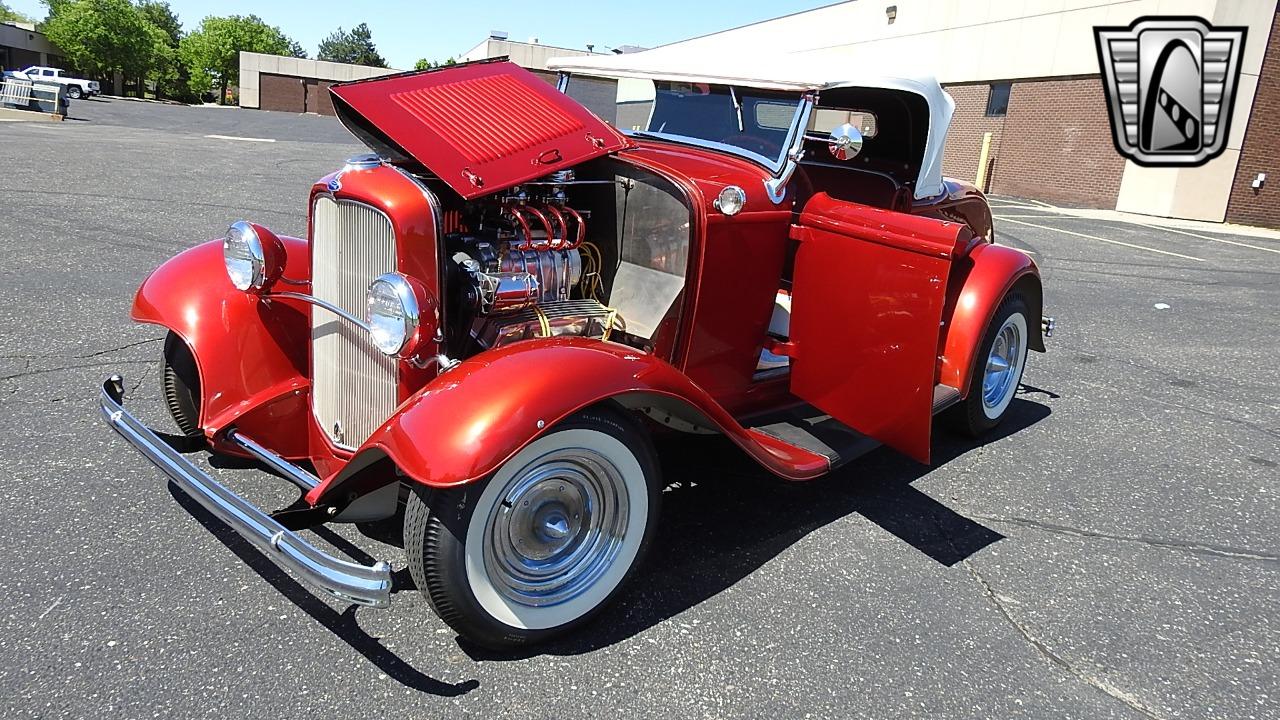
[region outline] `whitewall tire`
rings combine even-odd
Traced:
[[[499,649],[545,640],[585,622],[613,598],[638,563],[651,539],[658,510],[660,483],[653,450],[644,431],[633,418],[610,408],[580,413],[526,446],[483,482],[433,495],[422,490],[411,495],[405,518],[405,542],[411,573],[439,615],[464,637],[483,645]]]
[[[966,398],[949,411],[953,426],[965,434],[976,437],[992,429],[1004,419],[1019,387],[1025,367],[1030,338],[1026,302],[1020,294],[1011,294],[1004,299],[998,308],[976,352],[971,382]]]

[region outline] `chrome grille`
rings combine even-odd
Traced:
[[[359,446],[390,416],[398,400],[396,360],[377,351],[362,328],[321,307],[312,306],[312,409],[320,426],[337,446],[352,449]],[[321,196],[314,202],[312,226],[312,294],[337,306],[356,317],[365,318],[367,286],[379,275],[396,270],[395,235],[389,219],[378,210],[363,204]]]

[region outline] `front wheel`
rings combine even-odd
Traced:
[[[645,431],[630,417],[614,410],[598,409],[577,414],[522,449],[485,481],[433,494],[421,487],[410,496],[405,515],[405,545],[410,572],[437,614],[464,638],[494,649],[505,649],[549,639],[584,623],[612,599],[638,564],[653,535],[659,508],[661,485],[655,455]]]
[[[1021,294],[1011,294],[1004,299],[994,316],[975,356],[977,360],[966,399],[950,410],[952,425],[963,434],[976,437],[992,429],[1002,421],[1015,395],[1024,370],[1029,341],[1027,304]]]
[[[80,99],[83,95],[82,89],[78,86],[71,85],[67,87],[66,93],[67,97],[74,100]]]
[[[162,386],[166,404],[175,423],[186,438],[203,439],[203,433],[199,425],[201,397],[200,378],[195,358],[189,346],[175,333],[169,332],[164,340]]]

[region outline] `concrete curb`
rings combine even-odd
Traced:
[[[0,120],[10,121],[57,122],[61,122],[65,119],[62,115],[29,110],[21,110],[14,108],[6,108],[0,107]]]

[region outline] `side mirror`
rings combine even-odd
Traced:
[[[863,145],[863,136],[859,129],[852,124],[846,123],[832,129],[828,137],[828,149],[832,156],[839,160],[851,160],[859,154]]]

